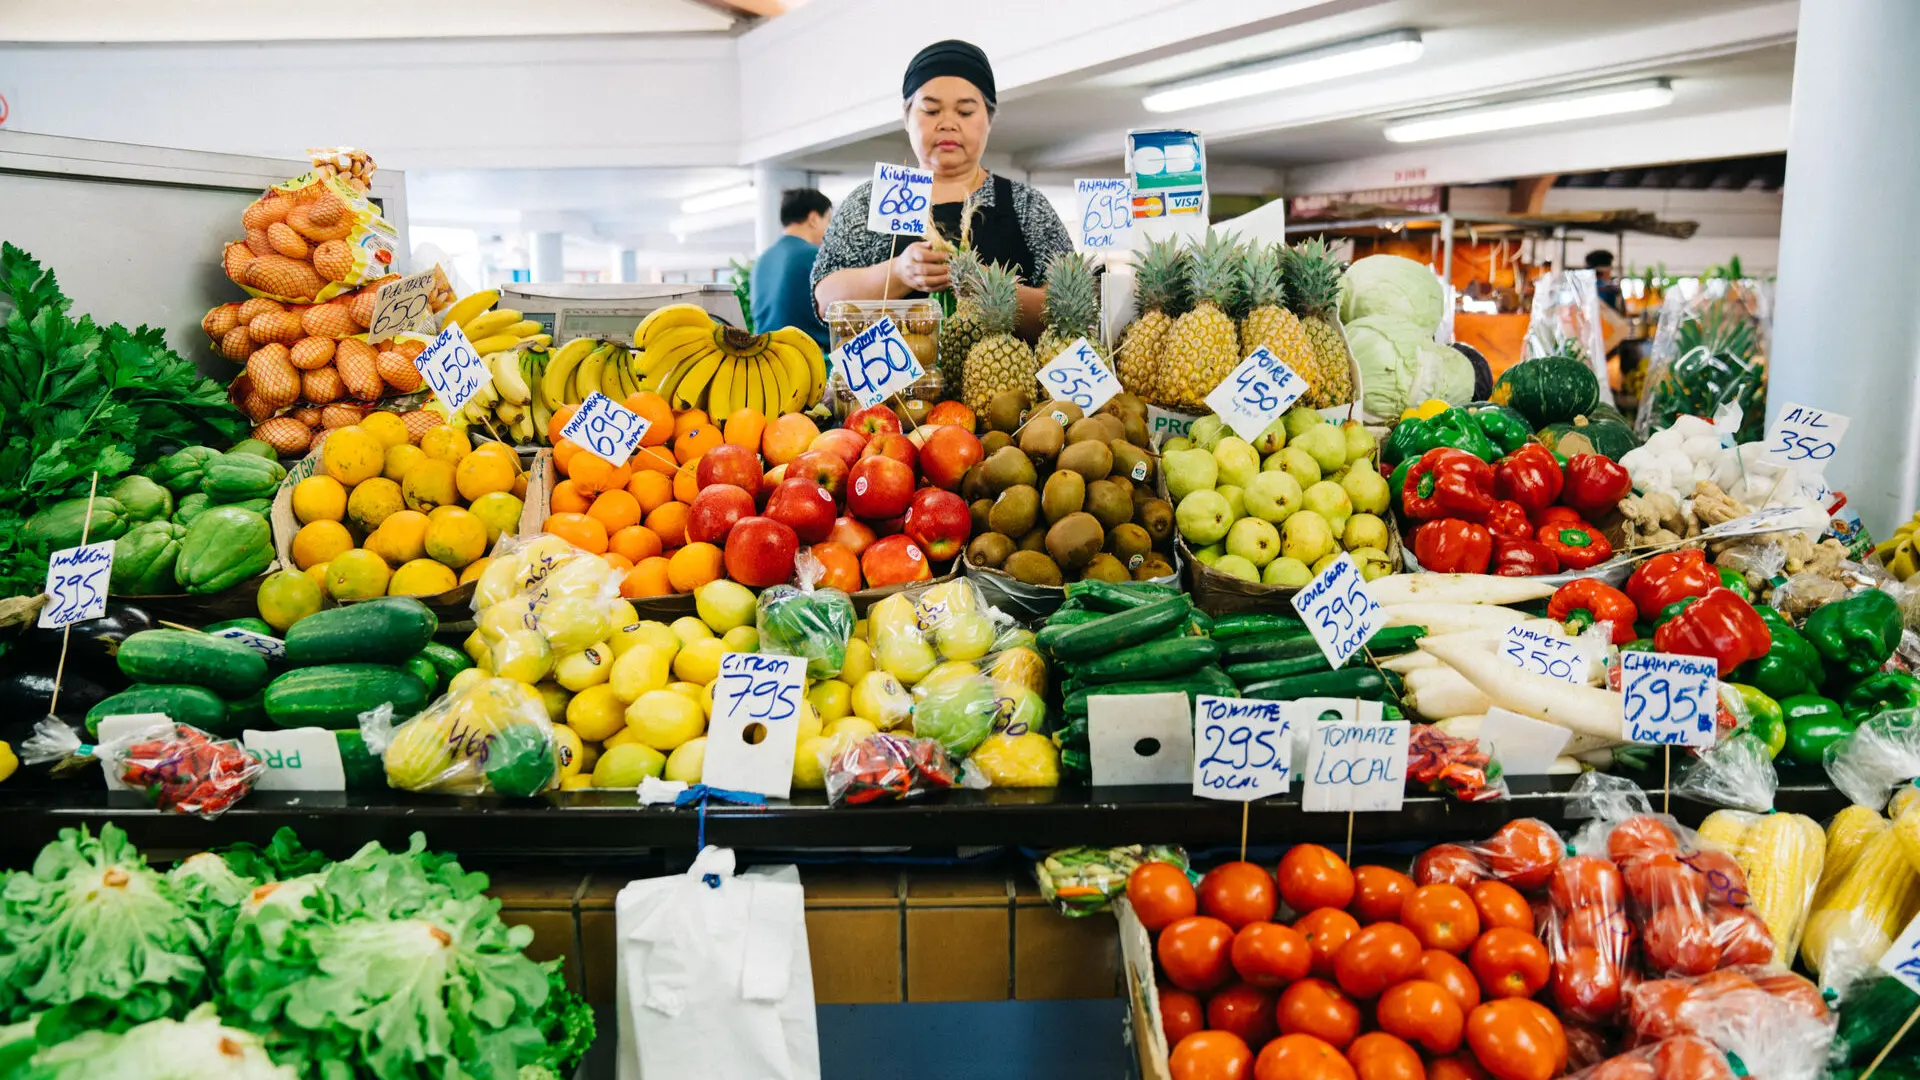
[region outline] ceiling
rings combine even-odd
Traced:
[[[513,37],[524,36],[722,32],[734,29],[742,16],[729,5],[691,0],[543,0],[538,5],[509,0],[328,0],[324,3],[263,5],[251,0],[0,0],[0,41],[49,43],[282,41]]]

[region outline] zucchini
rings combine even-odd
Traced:
[[[366,746],[361,731],[355,728],[334,731],[342,763],[346,790],[385,790],[387,784],[381,757],[370,752]]]
[[[141,684],[102,700],[86,713],[85,722],[89,734],[97,737],[100,720],[109,716],[159,712],[177,723],[190,725],[215,736],[229,736],[238,732],[229,725],[227,706],[217,694],[203,687],[187,685],[153,685]]]
[[[1219,646],[1209,638],[1186,636],[1164,641],[1156,640],[1098,658],[1084,665],[1077,673],[1080,678],[1095,683],[1138,680],[1151,678],[1164,679],[1184,674],[1214,662],[1219,655]]]
[[[277,677],[265,690],[265,707],[268,719],[281,728],[316,727],[335,729],[356,727],[360,714],[391,703],[396,724],[417,712],[427,704],[427,688],[416,675],[396,666],[366,663],[343,663],[295,670]]]
[[[1192,609],[1190,600],[1184,595],[1174,595],[1146,606],[1106,616],[1089,623],[1061,628],[1048,627],[1037,636],[1038,643],[1058,659],[1067,661],[1088,659],[1147,642],[1185,622]]]
[[[1070,599],[1077,599],[1087,607],[1108,613],[1138,609],[1182,593],[1176,586],[1149,582],[1118,583],[1095,579],[1089,579],[1066,584],[1065,595]]]
[[[1222,641],[1255,636],[1297,636],[1309,634],[1308,628],[1301,619],[1289,616],[1252,612],[1246,612],[1222,616],[1216,619],[1212,631],[1212,636]]]
[[[1385,628],[1379,631],[1365,644],[1364,649],[1366,653],[1377,655],[1391,655],[1410,651],[1417,647],[1420,638],[1427,636],[1427,628],[1420,626],[1402,626]]]
[[[1218,667],[1207,666],[1178,679],[1152,679],[1085,686],[1068,693],[1063,702],[1063,711],[1068,717],[1087,714],[1087,700],[1093,696],[1107,696],[1178,692],[1186,693],[1190,699],[1199,693],[1217,696],[1234,696],[1237,692],[1234,685]]]
[[[446,644],[431,642],[421,649],[420,655],[432,661],[439,674],[439,682],[443,685],[460,672],[474,666],[472,660],[462,651]]]
[[[1309,697],[1352,697],[1367,700],[1378,700],[1385,696],[1388,684],[1379,672],[1369,668],[1361,667],[1267,680],[1250,684],[1241,688],[1241,696],[1266,700],[1292,700]]]
[[[186,684],[206,687],[233,696],[245,697],[266,684],[268,677],[266,662],[259,654],[239,643],[195,631],[156,629],[139,631],[122,642],[115,659],[122,673],[135,682],[154,684]]]
[[[288,663],[297,666],[359,662],[386,662],[418,653],[427,645],[439,625],[431,610],[417,600],[404,597],[387,597],[317,612],[299,620],[288,629],[285,638]]]
[[[1301,637],[1269,638],[1248,638],[1229,642],[1222,646],[1221,659],[1223,664],[1231,665],[1289,659],[1307,655],[1318,656],[1323,655],[1317,642],[1310,635]]]
[[[1080,608],[1058,610],[1047,619],[1047,627],[1062,627],[1079,625],[1087,623],[1106,617],[1103,613]]]
[[[1317,651],[1313,654],[1280,660],[1261,661],[1232,665],[1226,668],[1227,674],[1239,685],[1243,686],[1301,675],[1330,671],[1323,655]]]

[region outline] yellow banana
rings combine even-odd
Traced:
[[[505,351],[516,348],[520,343],[520,339],[509,335],[501,334],[496,334],[476,338],[469,337],[475,353],[482,356],[497,352]]]
[[[575,396],[569,398],[570,403],[582,401],[591,393],[601,391],[601,377],[607,358],[611,352],[611,346],[603,343],[599,347],[595,348],[579,366],[575,374]]]
[[[722,422],[738,408],[734,401],[737,374],[741,361],[736,357],[727,355],[715,373],[708,392],[708,411],[710,418],[716,422]]]
[[[476,315],[460,325],[471,341],[503,332],[508,328],[522,321],[520,312],[512,309],[498,308]],[[516,339],[525,335],[517,333],[513,335]]]
[[[679,303],[666,305],[647,314],[637,326],[632,340],[637,347],[650,348],[656,335],[667,329],[677,327],[696,327],[707,333],[713,328],[713,321],[704,309],[694,304]]]
[[[806,365],[809,377],[809,385],[804,395],[805,405],[819,401],[826,385],[827,373],[824,354],[817,342],[803,331],[794,327],[782,327],[769,335],[773,341],[790,346],[798,353]]]
[[[710,347],[700,355],[698,361],[676,386],[672,400],[677,408],[702,408],[706,401],[705,391],[713,375],[726,355],[717,347]]]
[[[623,401],[627,395],[620,375],[621,369],[625,366],[626,352],[624,348],[616,344],[609,352],[600,372],[598,390],[617,403]]]
[[[781,413],[782,400],[776,370],[777,365],[770,356],[762,354],[755,362],[764,401],[762,413],[770,418],[778,417]]]
[[[492,374],[494,384],[499,390],[503,400],[514,405],[525,405],[531,399],[531,390],[522,375],[522,357],[518,351],[504,351],[483,358]]]
[[[656,390],[671,402],[676,400],[675,396],[682,381],[709,355],[717,352],[709,343],[703,347],[696,347],[684,351],[674,363],[672,369],[665,374]]]
[[[797,348],[785,342],[775,341],[769,346],[769,351],[779,366],[783,391],[782,412],[795,411],[810,403],[807,398],[811,385],[811,375],[805,360]]]
[[[659,390],[658,384],[690,358],[713,348],[711,335],[689,333],[674,337],[671,331],[658,345],[649,348],[647,353],[649,360],[646,377],[656,384],[644,388]]]
[[[500,329],[496,332],[511,333],[520,337],[528,337],[544,333],[544,325],[537,320],[527,319],[522,319]]]
[[[777,394],[769,404],[769,416],[776,416],[790,410],[789,400],[795,395],[796,390],[785,362],[773,348],[769,348],[762,356],[763,365],[768,372]]]
[[[541,394],[548,409],[552,411],[567,403],[566,390],[575,369],[594,349],[599,343],[590,338],[577,338],[567,343],[551,357],[541,381]]]
[[[766,403],[764,397],[764,390],[756,364],[750,360],[741,360],[737,378],[742,386],[743,393],[740,397],[745,407],[766,416]]]
[[[489,289],[476,292],[458,300],[448,308],[440,320],[439,327],[443,329],[452,324],[462,325],[463,329],[466,323],[498,302],[500,295],[498,291]]]

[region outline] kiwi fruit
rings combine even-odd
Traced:
[[[1072,513],[1082,511],[1089,488],[1079,473],[1064,469],[1055,471],[1048,479],[1042,492],[1041,507],[1046,521],[1051,524]]]
[[[1147,405],[1145,401],[1133,393],[1123,391],[1108,402],[1101,411],[1119,416],[1124,419],[1131,416],[1140,418],[1144,421],[1147,415]]]
[[[994,504],[994,500],[990,498],[980,498],[969,503],[972,522],[972,532],[976,535],[991,531],[991,526],[989,520],[991,510]]]
[[[1070,470],[1078,473],[1088,482],[1104,479],[1110,475],[1113,463],[1113,455],[1106,442],[1098,439],[1082,442],[1071,442],[1061,453],[1057,463],[1057,470]]]
[[[1096,417],[1088,417],[1077,420],[1066,428],[1068,445],[1089,441],[1106,441],[1106,437],[1101,433],[1105,427]]]
[[[1046,528],[1036,527],[1016,539],[1016,545],[1019,550],[1024,550],[1044,553],[1046,549],[1045,544]]]
[[[983,453],[989,456],[1001,449],[1011,445],[1013,441],[1012,436],[1005,432],[995,430],[987,433],[981,437]]]
[[[986,412],[987,425],[993,430],[1010,434],[1018,430],[1027,417],[1032,401],[1025,392],[1018,390],[1003,390],[993,396],[988,402]]]
[[[1086,567],[1103,548],[1105,541],[1104,529],[1092,515],[1082,511],[1068,515],[1047,529],[1045,548],[1063,571],[1077,571]]]
[[[1118,488],[1127,496],[1130,504],[1133,500],[1136,485],[1129,478],[1116,471],[1107,476],[1106,480]]]
[[[1011,537],[1024,534],[1034,529],[1039,508],[1039,495],[1035,488],[1028,484],[1017,484],[1007,488],[997,497],[988,513],[988,523],[991,530]]]
[[[1043,414],[1028,422],[1020,434],[1017,446],[1034,461],[1050,463],[1055,459],[1065,445],[1065,428],[1050,415]]]
[[[1162,554],[1155,553],[1147,556],[1132,570],[1133,580],[1142,581],[1171,576],[1175,571]]]
[[[932,403],[916,398],[898,398],[892,409],[904,427],[910,430],[924,423],[932,407]]]
[[[1108,531],[1106,548],[1125,564],[1131,565],[1134,558],[1149,555],[1152,549],[1152,539],[1142,526],[1129,522],[1115,526]]]
[[[1130,580],[1130,576],[1124,564],[1112,554],[1102,552],[1095,557],[1082,572],[1082,580],[1098,580],[1112,582],[1124,582]]]
[[[1136,519],[1141,508],[1156,497],[1152,489],[1143,484],[1137,484],[1132,486],[1131,498],[1135,511]]]
[[[972,502],[983,499],[991,500],[994,494],[986,482],[984,463],[977,462],[966,470],[962,477],[959,490],[962,497]]]
[[[1059,567],[1045,552],[1023,549],[1011,553],[1000,568],[1017,580],[1030,585],[1059,586],[1063,584],[1063,577]]]
[[[1017,447],[1007,446],[996,451],[983,462],[985,479],[989,490],[997,495],[1011,487],[1023,485],[1031,487],[1037,483],[1037,474],[1031,459]]]
[[[1064,430],[1084,417],[1084,413],[1076,403],[1068,400],[1051,400],[1041,407],[1040,414],[1059,423]]]
[[[1138,523],[1144,527],[1157,546],[1167,542],[1172,535],[1174,526],[1174,511],[1172,505],[1164,499],[1153,498],[1138,509],[1135,516]]]
[[[1102,479],[1086,486],[1085,509],[1095,517],[1104,529],[1111,529],[1130,521],[1133,516],[1133,508],[1130,496],[1121,487],[1110,480]]]
[[[1157,464],[1153,457],[1143,448],[1123,439],[1110,441],[1109,446],[1114,458],[1114,474],[1138,483],[1151,486],[1154,482],[1157,471]]]
[[[966,555],[969,565],[996,568],[1000,568],[1016,549],[1014,542],[1009,536],[995,532],[982,532],[968,544]]]
[[[1109,442],[1116,440],[1125,440],[1127,436],[1126,422],[1118,416],[1103,413],[1090,418],[1099,425],[1104,433],[1102,441]]]

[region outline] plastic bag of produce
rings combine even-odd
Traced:
[[[1605,342],[1595,271],[1583,269],[1552,271],[1536,282],[1528,332],[1523,344],[1523,361],[1554,355],[1573,357],[1589,366],[1597,378],[1599,403],[1612,406]]]
[[[1727,736],[1686,763],[1674,785],[1675,792],[1708,804],[1764,813],[1772,809],[1779,780],[1766,746],[1757,736],[1744,731]],[[1743,723],[1740,710],[1733,708],[1740,696],[1727,683],[1720,683],[1722,705]]]
[[[1913,862],[1920,853],[1920,818],[1914,818],[1915,789],[1906,788],[1893,799],[1891,821],[1866,806],[1850,806],[1837,813],[1827,826],[1825,864],[1803,935],[1800,954],[1807,968],[1819,976],[1822,987],[1839,992],[1867,976],[1920,908],[1920,877]]]
[[[1638,1040],[1652,1043],[1677,1037],[1698,1037],[1742,1061],[1770,1080],[1815,1080],[1823,1073],[1838,1021],[1812,982],[1778,967],[1761,966],[1722,969],[1700,977],[1656,979],[1639,983],[1628,992],[1627,1021]]]
[[[1682,1035],[1634,1048],[1585,1069],[1572,1073],[1568,1080],[1735,1080],[1736,1074],[1725,1053],[1708,1041],[1695,1036]]]
[[[396,789],[466,795],[496,794],[519,798],[534,795],[558,785],[560,756],[551,723],[539,692],[514,678],[483,678],[464,689],[441,697],[416,716],[394,727],[391,705],[360,715],[360,726],[366,747],[381,757],[389,785]]]
[[[23,741],[18,758],[26,765],[90,758],[97,759],[106,773],[128,788],[143,794],[161,810],[193,814],[210,820],[222,814],[250,792],[266,766],[236,741],[217,738],[198,728],[162,718],[125,730],[92,746],[82,744],[74,729],[50,716],[35,726],[33,735]]]
[[[1583,854],[1569,857],[1557,864],[1548,882],[1548,904],[1539,929],[1553,961],[1553,979],[1549,986],[1558,1011],[1571,1018],[1597,1024],[1610,1024],[1617,1016],[1636,970],[1638,933],[1626,907],[1625,883],[1617,867],[1602,855]]]
[[[835,807],[907,799],[955,786],[959,776],[952,760],[938,741],[880,732],[860,738],[844,736],[834,739],[825,771],[825,784],[831,805]]]
[[[1666,429],[1684,415],[1711,417],[1725,405],[1737,405],[1742,413],[1736,441],[1751,442],[1764,437],[1767,356],[1770,338],[1772,287],[1767,283],[1749,279],[1684,279],[1667,290],[1650,356],[1637,419],[1643,433]]]
[[[1838,789],[1857,805],[1877,809],[1885,807],[1895,791],[1920,775],[1920,711],[1905,709],[1880,713],[1829,745],[1824,752],[1827,774]]]
[[[1731,854],[1749,882],[1748,909],[1761,917],[1775,943],[1774,962],[1785,967],[1794,961],[1825,865],[1826,837],[1817,822],[1803,815],[1720,810],[1708,816],[1700,826],[1699,835]]]
[[[590,649],[599,650],[609,663],[613,656],[608,640],[614,632],[620,574],[602,558],[574,547],[558,537],[544,534],[523,540],[503,536],[477,584],[472,601],[477,627],[468,640],[468,651],[493,674],[531,685],[547,677],[561,659]]]
[[[896,593],[875,603],[868,613],[868,637],[876,669],[891,675],[909,689],[938,673],[941,677],[979,672],[981,662],[993,652],[1002,635],[1014,626],[1012,620],[988,604],[972,581],[962,578],[925,587],[916,594]]]
[[[1509,793],[1501,766],[1488,746],[1476,739],[1451,735],[1435,724],[1414,724],[1411,732],[1407,778],[1436,790],[1444,791],[1464,802],[1492,801],[1507,798]]]
[[[1554,872],[1567,853],[1567,843],[1549,824],[1530,817],[1509,821],[1486,840],[1467,844],[1444,843],[1428,848],[1415,860],[1412,876],[1418,885],[1442,883],[1466,887],[1483,880],[1496,880],[1526,893],[1536,893],[1547,886]]]
[[[1132,845],[1113,848],[1073,847],[1050,852],[1034,864],[1035,876],[1043,898],[1066,917],[1081,917],[1109,910],[1114,898],[1124,895],[1129,877],[1138,866],[1151,862],[1168,863],[1184,872],[1188,870],[1188,860],[1184,850],[1176,846],[1156,845]]]
[[[762,649],[768,653],[806,658],[808,678],[815,680],[838,678],[845,663],[847,645],[856,619],[851,597],[838,589],[813,587],[825,567],[809,553],[803,553],[796,565],[798,585],[778,585],[763,590],[758,599],[756,621]]]
[[[1920,997],[1897,978],[1874,971],[1843,990],[1833,1049],[1833,1059],[1838,1066],[1864,1066],[1892,1042],[1906,1021],[1920,1005]],[[1910,1033],[1891,1048],[1891,1057],[1911,1056],[1920,1045],[1920,1033]]]

